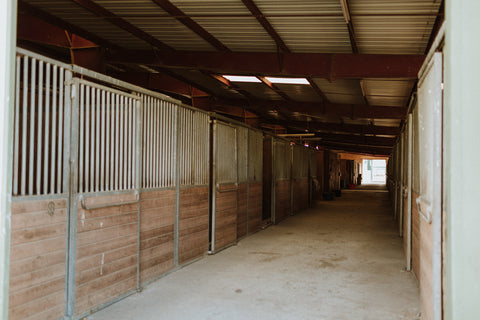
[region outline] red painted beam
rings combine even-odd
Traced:
[[[365,145],[380,146],[391,147],[396,143],[396,138],[392,138],[369,136],[363,136],[348,134],[342,134],[320,133],[316,133],[315,137],[320,137],[322,142],[338,143],[344,143],[358,145]]]
[[[164,10],[202,38],[209,43],[218,50],[226,52],[231,52],[228,48],[216,38],[191,18],[185,15],[185,13],[169,1],[167,0],[151,0],[156,4]]]
[[[155,47],[161,50],[169,51],[173,51],[173,48],[165,44],[159,40],[120,17],[99,5],[91,0],[70,0],[79,5],[85,9],[100,17],[113,24],[125,30],[140,39],[141,39]]]
[[[357,153],[370,154],[377,155],[388,156],[391,154],[392,148],[384,147],[361,146],[349,145],[345,144],[331,143],[325,142],[327,143],[321,143],[320,145],[331,150],[342,151]]]
[[[362,118],[369,119],[406,119],[407,108],[399,107],[378,106],[360,105],[341,104],[327,103],[289,102],[270,101],[260,104],[264,107],[276,107],[286,112],[297,112],[315,116],[315,115],[320,116],[324,115],[342,117],[347,117],[351,119],[358,119]]]
[[[320,77],[332,80],[343,78],[406,78],[417,79],[417,74],[425,59],[425,55],[391,55],[369,54],[349,54],[295,53],[286,53],[279,55],[275,53],[230,53],[208,52],[182,52],[153,54],[147,51],[139,52],[130,52],[126,51],[110,55],[107,59],[113,62],[153,65],[176,68],[187,68],[205,70],[219,74],[242,74],[292,76],[297,77]]]
[[[307,126],[310,130],[317,131],[327,132],[348,133],[364,134],[379,135],[386,135],[395,136],[400,133],[400,128],[396,127],[380,126],[363,125],[343,124],[334,123],[326,122],[320,122],[314,121],[310,122],[294,121],[288,121],[287,124],[292,127],[303,129],[307,129]]]
[[[170,76],[165,74],[159,73],[153,73],[130,72],[126,73],[119,73],[114,76],[122,80],[145,88],[162,91],[175,93],[185,95],[191,97],[208,96],[208,94],[188,84]]]

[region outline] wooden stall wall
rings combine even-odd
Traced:
[[[188,263],[206,254],[209,248],[209,205],[210,155],[210,117],[206,114],[202,112],[185,108],[181,108],[179,112],[179,180],[178,237],[178,264],[181,265]]]
[[[211,240],[211,247],[210,251],[213,253],[235,243],[237,239],[238,179],[238,173],[237,169],[238,163],[237,129],[235,126],[215,120],[213,127],[214,140],[213,151],[213,168],[212,195],[214,192],[211,217],[212,221]]]
[[[321,200],[323,196],[323,193],[326,192],[325,185],[325,170],[324,151],[322,150],[316,152],[316,165],[317,171],[316,169],[317,181],[318,181],[317,186],[317,191],[315,199],[317,200]]]
[[[273,158],[274,154],[274,139],[270,136],[265,136],[263,140],[263,163],[262,167],[263,185],[262,191],[263,189],[262,219],[263,221],[272,222],[274,221],[274,195],[275,191],[274,182],[274,162]]]
[[[249,129],[248,134],[248,198],[247,219],[248,217],[247,230],[248,234],[256,232],[260,230],[262,225],[263,192],[263,133],[260,131]]]
[[[293,156],[292,169],[292,213],[295,213],[307,208],[309,204],[309,151],[304,147],[300,145],[296,145],[292,147]]]
[[[248,146],[249,138],[249,129],[241,126],[237,126],[237,175],[238,179],[237,202],[237,240],[247,235],[248,229],[248,202],[249,198],[248,177],[248,166],[249,156],[248,158],[249,150]]]
[[[291,148],[288,142],[280,139],[274,139],[274,177],[275,181],[274,192],[274,223],[276,224],[291,215]]]

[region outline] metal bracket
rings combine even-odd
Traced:
[[[418,214],[429,224],[433,223],[432,222],[432,211],[431,206],[429,203],[422,199],[422,197],[421,196],[416,199],[416,201]],[[425,205],[425,213],[422,211],[422,207],[421,203],[422,201]]]

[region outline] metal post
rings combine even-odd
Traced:
[[[412,216],[412,169],[413,161],[412,163],[413,151],[413,115],[410,113],[408,116],[407,128],[408,132],[408,140],[407,163],[407,239],[406,262],[406,270],[409,271],[411,270],[411,255],[412,247],[411,240],[412,227],[411,223],[412,219],[411,214]]]
[[[180,200],[179,202],[180,194],[180,169],[179,165],[180,161],[180,141],[179,137],[180,131],[180,115],[179,117],[181,107],[177,107],[175,111],[175,118],[173,122],[172,120],[172,125],[175,124],[175,129],[171,132],[173,132],[175,137],[174,143],[175,149],[174,168],[175,176],[174,174],[175,192],[175,214],[174,237],[174,266],[177,267],[179,263],[179,214],[179,210]]]
[[[16,24],[16,10],[17,6],[15,0],[8,0],[0,2],[0,105],[3,105],[0,109],[0,319],[8,319],[9,264],[10,256],[10,230],[11,208],[12,176],[12,151],[14,115],[15,62]]]

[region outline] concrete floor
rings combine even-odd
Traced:
[[[236,245],[213,256],[209,256],[161,279],[147,287],[142,293],[131,296],[89,317],[93,320],[112,319],[243,319],[247,320],[258,319],[373,319],[418,319],[420,310],[419,296],[416,281],[411,273],[404,271],[404,254],[396,226],[393,221],[386,191],[362,189],[343,192],[342,197],[330,202],[319,202],[315,208],[304,211],[276,225],[242,240]]]

